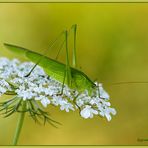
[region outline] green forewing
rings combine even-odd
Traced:
[[[31,51],[27,49],[17,46],[5,43],[4,45],[8,48],[6,49],[8,49],[14,53],[15,53],[21,56],[24,56],[31,60],[32,62],[37,63],[42,56],[43,56],[42,60],[37,64],[40,65],[48,75],[54,78],[62,83],[64,78],[64,73],[66,69],[66,65],[62,63],[45,56],[42,55],[33,51]],[[79,91],[84,91],[86,89],[90,92],[95,85],[88,77],[87,75],[86,75],[82,72],[76,69],[71,67],[70,70],[71,68],[72,84],[71,88],[75,88]],[[64,82],[67,84],[67,81]]]

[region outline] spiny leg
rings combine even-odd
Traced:
[[[69,60],[69,55],[68,42],[68,32],[66,29],[65,33],[65,37],[66,43],[65,41],[66,55],[66,74],[68,86],[71,86],[71,70]]]
[[[77,68],[77,57],[76,44],[77,30],[77,24],[73,24],[75,25],[72,25],[71,29],[73,29],[74,36],[73,37],[73,49],[72,54],[73,52],[72,61],[72,66],[75,68]]]
[[[66,64],[64,74],[63,82],[61,92],[62,95],[63,93],[64,86],[65,82],[66,77],[67,78],[67,82],[68,86],[72,87],[71,86],[71,77],[72,79],[71,74],[71,70],[69,60],[69,55],[68,42],[68,32],[66,29],[65,34],[65,41],[66,55]]]

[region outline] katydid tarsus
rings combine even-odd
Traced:
[[[40,54],[38,53],[25,48],[10,44],[6,43],[3,44],[8,48],[6,49],[8,49],[13,52],[20,55],[20,56],[24,56],[26,57],[33,62],[36,63],[34,67],[33,67],[28,75],[31,73],[34,68],[38,65],[42,67],[47,74],[48,75],[59,81],[64,84],[66,84],[71,88],[75,88],[79,91],[82,92],[80,91],[88,90],[88,92],[91,92],[96,85],[94,83],[86,74],[76,68],[77,64],[76,51],[76,34],[77,26],[76,24],[71,27],[72,31],[73,29],[74,37],[73,58],[72,63],[73,63],[72,67],[70,66],[69,55],[68,39],[69,35],[69,31],[66,30],[61,33],[60,36],[63,35],[64,35],[65,39],[66,59],[66,64],[64,64],[56,60],[50,58],[45,55],[46,52],[47,54],[47,50],[43,53],[45,54]],[[53,45],[58,39],[54,40],[56,41],[53,41],[50,47],[50,49]]]

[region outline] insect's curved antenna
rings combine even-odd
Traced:
[[[111,83],[111,85],[116,85],[129,84],[148,84],[148,81],[126,81],[128,82],[124,81],[126,82],[122,81],[124,82],[119,82]]]
[[[137,84],[148,84],[148,81],[121,81],[119,82],[109,82],[111,83],[104,82],[100,82],[104,84],[104,85],[113,86],[126,85],[132,84],[130,85],[134,84],[132,85]]]

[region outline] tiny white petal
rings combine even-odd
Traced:
[[[50,104],[50,100],[47,98],[43,98],[41,101],[42,105],[45,107],[47,107],[48,104]]]
[[[98,111],[93,109],[93,108],[90,107],[92,106],[86,105],[84,109],[82,109],[80,113],[82,117],[86,119],[89,118],[93,118],[93,114],[97,115],[98,113]]]

